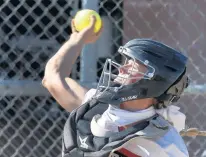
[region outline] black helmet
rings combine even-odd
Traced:
[[[134,39],[119,48],[118,52],[126,58],[126,60],[131,59],[137,61],[141,63],[147,67],[147,72],[145,72],[143,78],[134,82],[130,84],[117,84],[114,80],[118,75],[112,73],[113,67],[118,68],[122,66],[118,63],[114,62],[110,59],[107,59],[101,76],[99,82],[96,93],[94,97],[100,101],[106,103],[117,105],[123,102],[137,99],[150,98],[156,98],[159,102],[164,101],[175,101],[184,90],[177,88],[183,84],[184,84],[182,88],[188,87],[188,78],[182,76],[185,76],[187,57],[181,53],[174,49],[159,42],[148,39]],[[167,93],[170,88],[177,85],[178,85],[175,90],[181,90],[181,93],[178,91]]]

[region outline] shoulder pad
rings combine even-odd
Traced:
[[[163,136],[169,131],[169,127],[170,125],[163,117],[159,116],[157,118],[150,120],[150,122],[148,126],[144,129],[142,130],[137,132],[136,134],[139,136],[141,136],[147,138],[154,139],[154,140],[159,138]]]

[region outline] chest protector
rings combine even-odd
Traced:
[[[108,105],[100,103],[95,100],[92,100],[87,102],[71,112],[69,117],[67,120],[64,128],[62,148],[62,157],[108,157],[111,152],[121,146],[128,141],[138,136],[143,138],[147,138],[154,141],[168,132],[169,128],[169,123],[157,115],[154,116],[149,119],[142,121],[135,125],[125,130],[118,132],[111,133],[107,136],[103,137],[98,137],[93,135],[90,128],[91,122],[94,116],[99,114],[101,115],[108,107]]]

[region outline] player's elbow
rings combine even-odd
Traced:
[[[45,76],[44,76],[42,80],[42,83],[43,87],[44,87],[49,90],[50,89],[52,88],[53,84],[49,78]]]
[[[55,84],[54,79],[54,78],[58,78],[59,76],[59,74],[54,67],[53,63],[50,59],[50,62],[49,60],[47,64],[46,64],[44,76],[42,80],[42,84],[46,89],[47,87],[47,89],[51,87]]]
[[[54,76],[50,78],[49,78],[45,76],[42,81],[42,84],[48,91],[58,103],[61,106],[69,112],[70,112],[76,108],[81,104],[81,99],[78,98],[69,88],[65,88],[59,78],[59,76]]]
[[[47,87],[47,81],[46,83],[47,79],[44,77],[42,80],[42,84],[46,89]]]
[[[54,91],[55,89],[55,82],[50,78],[46,76],[44,76],[42,80],[42,86],[46,88],[51,95]]]
[[[59,76],[51,75],[47,76],[49,75],[45,75],[42,80],[42,84],[44,88],[45,87],[50,93],[56,92],[55,91],[56,88],[54,87],[58,86],[59,82],[59,79],[55,79]]]

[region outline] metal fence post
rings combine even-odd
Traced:
[[[84,84],[93,83],[97,81],[97,53],[98,55],[97,48],[97,41],[96,43],[85,45],[82,51],[81,56],[81,63],[80,78],[80,82]],[[85,9],[92,9],[98,12],[99,7],[98,6],[98,1],[100,0],[82,0],[82,8]]]

